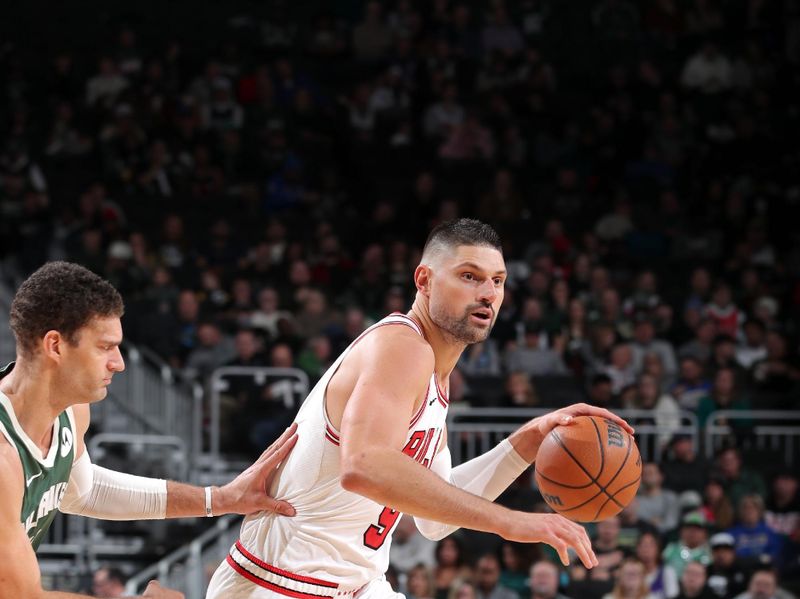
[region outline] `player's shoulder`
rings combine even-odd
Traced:
[[[372,365],[376,368],[384,369],[388,365],[402,366],[404,370],[410,374],[421,373],[430,376],[435,363],[435,356],[432,348],[422,335],[412,328],[407,326],[397,325],[395,326],[379,326],[363,337],[355,348],[359,356],[362,368]]]
[[[5,489],[16,484],[22,485],[23,477],[23,467],[17,447],[13,444],[2,434],[0,434],[0,487]]]

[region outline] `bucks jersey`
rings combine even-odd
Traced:
[[[53,421],[53,432],[51,445],[47,455],[43,455],[39,447],[32,441],[21,427],[8,397],[0,391],[0,432],[18,452],[23,469],[24,483],[25,487],[20,518],[27,535],[36,550],[54,517],[66,490],[74,459],[75,447],[74,439],[75,423],[71,407],[64,411]],[[0,379],[14,368],[12,363],[0,370]]]

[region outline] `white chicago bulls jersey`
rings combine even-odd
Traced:
[[[342,489],[340,467],[340,434],[328,420],[325,405],[325,393],[330,379],[359,340],[380,326],[409,327],[422,336],[422,331],[416,322],[405,315],[392,314],[368,329],[342,353],[306,398],[296,418],[299,440],[269,489],[270,494],[290,502],[296,509],[297,515],[291,518],[272,514],[259,514],[247,517],[242,524],[239,540],[214,577],[231,577],[233,571],[253,584],[276,593],[303,599],[355,594],[367,584],[381,577],[388,567],[392,532],[401,514],[362,496]],[[403,452],[428,468],[444,433],[448,404],[447,395],[438,387],[433,372],[424,400],[411,421]],[[209,596],[227,596],[219,581],[213,581]],[[258,593],[243,595],[240,590],[234,595],[260,597]],[[235,587],[241,589],[241,578]],[[221,589],[214,594],[215,585]]]

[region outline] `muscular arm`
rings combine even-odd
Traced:
[[[3,491],[0,495],[0,529],[3,533],[0,537],[0,599],[74,599],[86,598],[90,596],[45,590],[41,586],[40,572],[35,553],[20,521],[20,516],[24,492],[23,471],[17,452],[4,439],[0,437],[0,487]],[[182,597],[177,592],[169,595],[149,595],[153,597]]]
[[[495,533],[507,539],[528,542],[547,542],[553,544],[566,564],[568,547],[574,547],[588,568],[594,563],[588,539],[580,526],[556,515],[515,512],[456,487],[402,453],[402,449],[415,401],[425,390],[434,365],[432,352],[427,344],[412,331],[389,334],[378,330],[363,341],[350,368],[357,368],[358,376],[343,413],[341,431],[341,456],[342,486],[382,504],[417,517],[454,526]]]
[[[77,429],[76,461],[73,466],[68,489],[61,506],[62,512],[112,520],[155,519],[205,516],[205,488],[176,482],[135,476],[108,470],[92,464],[86,452],[84,438],[90,420],[89,405],[79,405],[73,407]],[[232,513],[245,514],[264,510],[293,516],[294,510],[289,504],[269,497],[265,490],[276,468],[291,450],[297,440],[292,427],[262,455],[253,465],[225,487],[212,487],[211,500],[213,515]]]

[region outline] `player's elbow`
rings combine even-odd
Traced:
[[[365,452],[357,452],[351,455],[343,457],[341,463],[341,485],[345,490],[367,496],[369,496],[374,487],[374,482],[370,474],[370,465]]]

